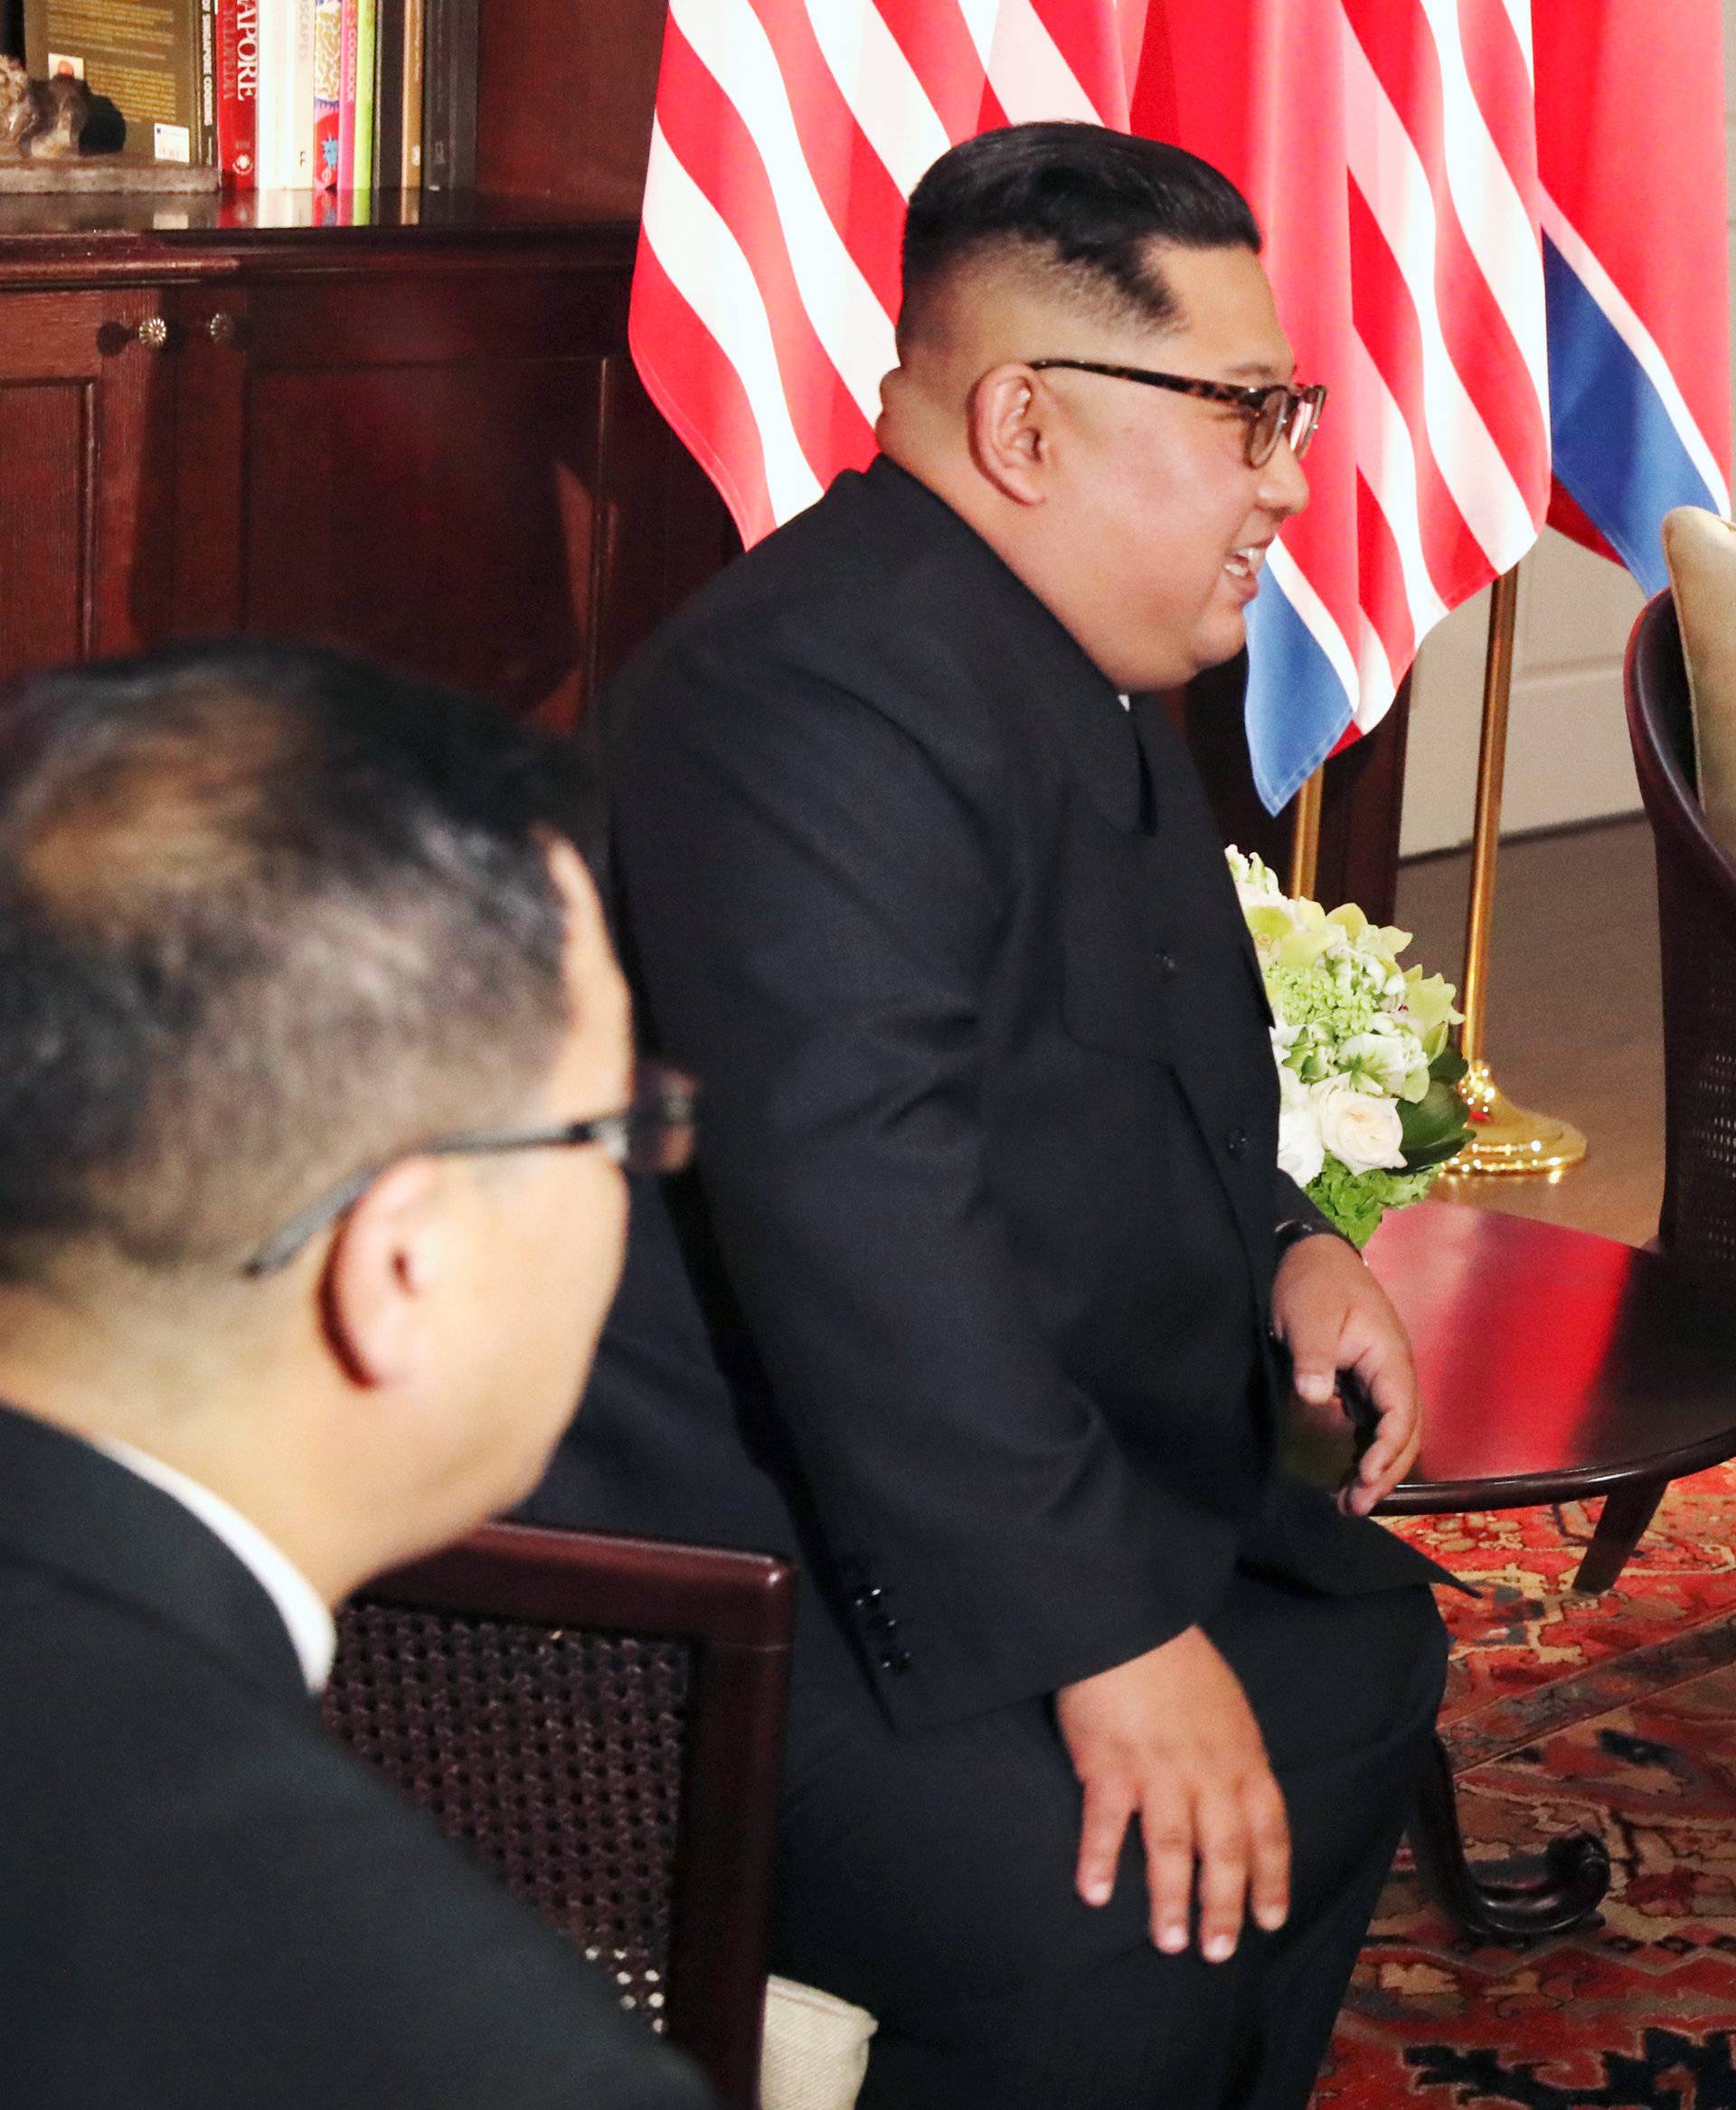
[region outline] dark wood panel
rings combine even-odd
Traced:
[[[88,582],[86,525],[92,501],[85,437],[95,416],[91,383],[74,380],[12,379],[0,377],[0,679],[78,656],[83,645]]]
[[[606,497],[606,533],[599,544],[592,670],[595,683],[606,682],[666,615],[741,548],[726,510],[710,481],[649,401],[629,358],[623,353],[609,361],[605,371],[599,481]]]
[[[241,608],[241,482],[249,305],[245,289],[236,286],[193,284],[177,289],[177,401],[172,485],[175,526],[172,630],[178,637],[238,628]]]
[[[168,355],[137,340],[137,324],[162,312],[154,292],[68,291],[12,297],[0,302],[0,674],[12,675],[71,655],[133,649],[160,629],[169,571],[171,525],[166,506],[165,449],[173,445],[174,376]]]
[[[482,190],[558,200],[575,209],[636,222],[640,211],[665,10],[663,0],[574,0],[552,8],[546,0],[487,0],[480,14],[477,175]]]
[[[628,275],[619,265],[528,270],[502,258],[494,268],[444,267],[437,258],[420,265],[401,258],[398,271],[257,279],[250,296],[249,358],[253,370],[368,364],[448,365],[455,362],[604,356],[625,343]]]
[[[1410,691],[1408,676],[1391,711],[1374,733],[1327,762],[1324,790],[1316,896],[1328,906],[1354,900],[1377,923],[1393,921]],[[1254,788],[1242,720],[1243,661],[1239,660],[1196,678],[1177,704],[1175,711],[1206,783],[1224,839],[1261,856],[1282,877],[1288,872],[1293,837],[1293,806],[1276,816],[1268,815]]]
[[[558,724],[575,722],[589,684],[588,644],[594,588],[600,362],[553,356],[540,362],[263,371],[250,378],[244,464],[244,572],[240,616],[248,630],[337,641],[397,666],[479,688],[518,710]]]

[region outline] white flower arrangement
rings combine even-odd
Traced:
[[[1272,1044],[1281,1085],[1278,1163],[1337,1227],[1361,1247],[1373,1234],[1385,1210],[1420,1199],[1470,1133],[1465,1106],[1455,1087],[1466,1066],[1449,1044],[1455,990],[1441,979],[1397,963],[1411,935],[1394,927],[1375,925],[1352,903],[1327,913],[1314,900],[1287,897],[1265,863],[1231,847],[1226,854],[1273,1011]]]

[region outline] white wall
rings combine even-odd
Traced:
[[[1627,636],[1643,597],[1627,572],[1549,531],[1522,568],[1503,824],[1507,835],[1638,809],[1622,705],[1621,661]],[[1401,841],[1403,856],[1447,848],[1469,841],[1472,825],[1488,596],[1486,592],[1452,614],[1424,644],[1415,668]],[[1736,10],[1725,4],[1725,71],[1731,109],[1736,112]],[[1731,194],[1736,196],[1736,117],[1726,118]],[[1732,244],[1732,341],[1736,343],[1736,247]]]

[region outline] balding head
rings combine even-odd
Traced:
[[[546,857],[558,779],[540,744],[482,705],[325,653],[240,643],[53,674],[23,685],[0,715],[0,1278],[63,1277],[83,1252],[158,1274],[235,1270],[256,1243],[331,1179],[445,1129],[511,1114],[546,1075],[570,1020],[561,956],[566,917]]]

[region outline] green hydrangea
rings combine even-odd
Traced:
[[[1320,1172],[1306,1189],[1310,1200],[1360,1250],[1374,1234],[1386,1209],[1404,1206],[1425,1197],[1441,1169],[1439,1166],[1414,1172],[1379,1170],[1353,1173],[1339,1160],[1328,1154]]]
[[[1379,987],[1371,987],[1368,978],[1353,971],[1336,972],[1338,967],[1351,968],[1349,961],[1339,961],[1325,971],[1321,963],[1296,967],[1276,966],[1266,969],[1264,979],[1276,1017],[1297,1032],[1287,1056],[1290,1067],[1306,1081],[1313,1082],[1336,1073],[1336,1049],[1368,1028],[1383,1008]]]

